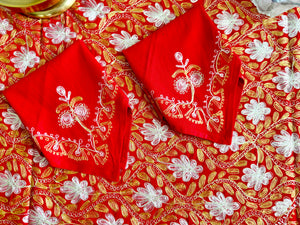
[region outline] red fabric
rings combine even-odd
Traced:
[[[239,59],[234,55],[230,53],[229,49],[223,47],[219,39],[217,29],[200,4],[186,13],[152,34],[137,44],[123,51],[133,70],[137,76],[154,98],[160,111],[171,127],[179,132],[204,138],[222,144],[230,144],[243,84],[243,80],[239,79],[240,65]]]
[[[52,166],[101,176],[109,180],[119,180],[120,170],[124,169],[127,158],[131,120],[131,112],[128,107],[128,98],[115,84],[107,80],[102,68],[82,42],[76,42],[61,54],[16,84],[6,90],[4,94],[23,122],[31,132],[35,141],[38,145]]]

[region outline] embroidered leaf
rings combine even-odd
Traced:
[[[182,62],[183,58],[183,56],[181,52],[176,52],[175,54],[175,58],[178,62]]]
[[[70,103],[70,106],[73,107],[75,107],[73,106],[77,103],[75,102],[81,101],[84,99],[80,96],[77,96],[73,98],[72,99]]]

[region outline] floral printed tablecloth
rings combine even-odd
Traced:
[[[153,101],[136,78],[121,51],[132,45],[191,8],[196,1],[178,0],[106,0],[77,0],[73,7],[61,16],[46,20],[31,19],[4,8],[0,8],[0,91],[10,86],[59,54],[76,39],[83,39],[100,64],[105,66],[109,79],[113,79],[128,95],[133,112],[130,146],[126,170],[119,182],[110,183],[102,178],[51,167],[41,154],[16,114],[1,93],[0,106],[0,224],[170,224],[174,225],[199,224],[295,224],[299,221],[300,151],[299,129],[300,90],[300,8],[295,8],[275,18],[270,18],[259,14],[250,0],[207,0],[201,2],[220,31],[224,45],[230,46],[242,61],[242,72],[245,84],[234,129],[232,145],[223,145],[174,132],[164,123],[160,121],[152,105]]]

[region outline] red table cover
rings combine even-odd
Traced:
[[[120,171],[125,169],[127,156],[131,123],[131,111],[128,104],[128,98],[116,84],[108,81],[104,70],[81,41],[78,41],[62,53],[28,76],[5,91],[4,95],[30,131],[36,143],[40,148],[52,166],[101,176],[109,180],[119,180]]]
[[[178,18],[131,47],[123,51],[133,70],[141,82],[153,97],[164,117],[172,128],[185,134],[193,135],[223,144],[231,144],[232,133],[243,85],[243,79],[239,79],[240,69],[240,62],[237,56],[230,54],[230,49],[223,47],[216,27],[206,13],[202,6],[199,4],[184,15]]]

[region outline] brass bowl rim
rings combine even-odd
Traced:
[[[32,6],[48,1],[46,0],[25,0],[27,1],[21,0],[0,0],[0,5],[6,6],[6,7],[23,8]]]

